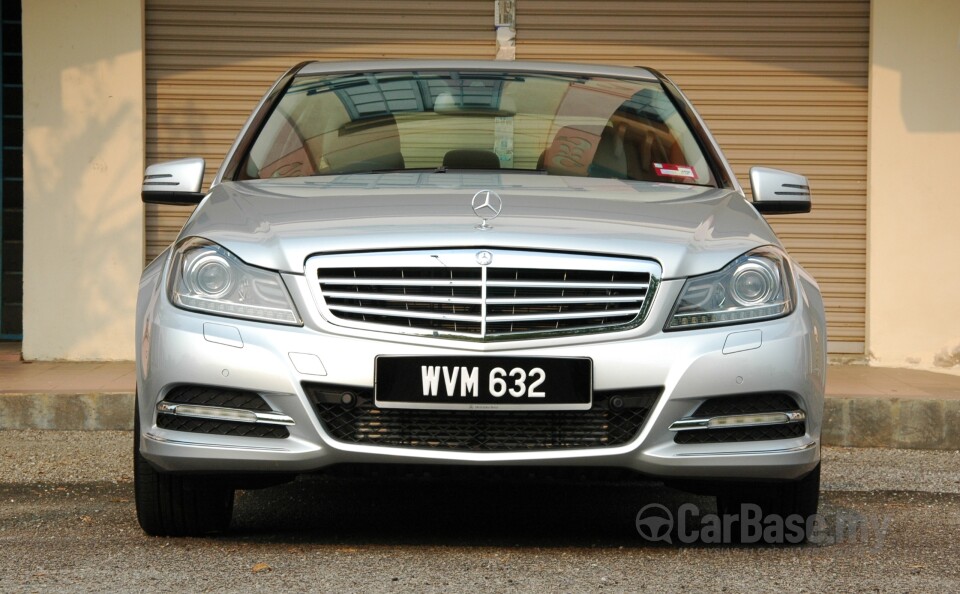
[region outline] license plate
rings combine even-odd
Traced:
[[[488,357],[458,357],[382,356],[376,358],[375,405],[381,408],[503,410],[588,410],[592,403],[592,361],[585,358]]]

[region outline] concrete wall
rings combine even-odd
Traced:
[[[24,329],[23,356],[27,359],[116,360],[133,359],[134,314],[136,290],[143,261],[143,209],[138,196],[144,162],[144,120],[143,9],[141,1],[117,0],[78,2],[63,0],[32,0],[23,4],[24,153]]]
[[[873,364],[924,368],[960,374],[960,3],[956,0],[874,0],[872,4],[869,130],[868,249],[868,352]]]

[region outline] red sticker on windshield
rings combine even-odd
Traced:
[[[689,178],[697,178],[695,170],[692,166],[662,163],[653,163],[657,175],[662,176]]]

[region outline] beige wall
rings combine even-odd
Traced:
[[[127,0],[69,1],[63,0],[32,0],[23,3],[24,150],[24,331],[23,356],[27,359],[120,360],[133,358],[134,311],[136,290],[143,259],[143,210],[138,196],[144,161],[143,3]]]
[[[956,0],[873,0],[871,19],[870,121],[868,195],[868,352],[874,365],[919,367],[960,374],[960,171],[960,3]]]

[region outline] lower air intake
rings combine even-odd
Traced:
[[[170,403],[185,404],[266,412],[270,412],[271,408],[257,392],[199,385],[182,385],[172,388],[165,396],[165,401]],[[245,437],[284,438],[290,437],[286,426],[247,423],[223,420],[199,419],[160,413],[157,417],[157,426],[162,429],[195,433]]]
[[[805,421],[788,424],[746,427],[716,428],[707,428],[694,430],[678,431],[673,439],[676,443],[687,444],[734,443],[789,439],[803,436],[806,432]],[[737,415],[792,411],[800,409],[797,402],[791,395],[783,393],[762,393],[756,394],[710,398],[700,405],[694,413],[692,417],[705,417],[729,415]]]
[[[470,452],[506,452],[602,448],[623,445],[636,438],[661,392],[660,388],[608,394],[595,393],[593,408],[585,411],[491,411],[384,409],[374,407],[370,394],[361,394],[353,406],[329,401],[325,394],[339,394],[343,391],[336,387],[327,391],[322,385],[304,384],[307,394],[311,396],[324,429],[336,440],[349,443],[376,446]],[[617,394],[627,405],[617,409],[610,407],[610,399]]]

